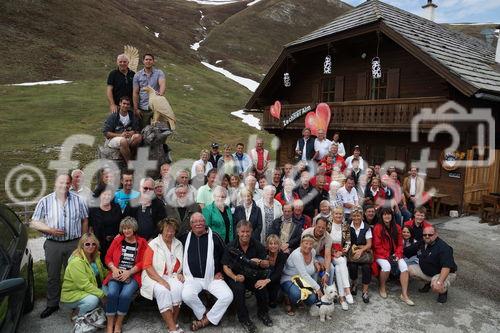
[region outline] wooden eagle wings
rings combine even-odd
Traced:
[[[129,60],[129,66],[128,64],[129,69],[135,72],[136,74],[139,62],[139,52],[137,48],[130,45],[124,45],[124,53],[127,57]]]

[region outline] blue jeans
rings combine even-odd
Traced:
[[[89,294],[80,300],[78,301],[69,303],[63,302],[62,303],[63,306],[71,309],[75,309],[78,308],[79,312],[78,311],[78,316],[82,316],[98,307],[100,300],[97,296]]]
[[[300,301],[301,297],[301,292],[298,286],[297,286],[291,281],[286,281],[281,284],[281,288],[284,293],[288,296],[292,304],[296,304]],[[311,293],[305,301],[304,299],[304,303],[308,305],[311,305],[317,302],[317,297],[315,293],[313,291],[312,295]]]
[[[328,285],[332,285],[333,283],[334,278],[335,274],[335,268],[333,264],[333,254],[332,257],[330,267],[329,275],[330,273],[330,275],[328,279]],[[318,255],[314,258],[322,264],[324,264],[325,259],[324,258],[324,257]],[[320,281],[321,280],[318,272],[316,272],[313,277],[316,281]]]
[[[109,280],[107,287],[108,294],[107,292],[106,315],[112,316],[116,314],[121,315],[126,315],[129,309],[132,299],[133,295],[138,289],[138,284],[134,278],[130,278],[130,282],[126,283],[114,280]]]

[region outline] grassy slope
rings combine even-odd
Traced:
[[[285,44],[329,22],[352,7],[340,1],[324,0],[311,0],[307,1],[299,0],[264,0],[230,17],[221,25],[214,27],[201,47],[201,54],[206,57],[212,62],[218,59],[224,59],[223,67],[244,76],[251,77],[259,81],[273,63]]]
[[[214,140],[224,143],[246,142],[248,135],[258,132],[228,114],[242,107],[251,94],[247,89],[203,67],[188,46],[194,41],[199,21],[198,5],[184,0],[164,1],[128,1],[120,5],[118,1],[97,1],[89,0],[76,2],[48,0],[5,2],[0,3],[1,40],[8,46],[0,51],[10,65],[0,68],[0,84],[61,78],[76,81],[66,85],[23,87],[0,85],[0,113],[2,117],[0,124],[0,177],[2,184],[9,170],[21,163],[28,163],[42,168],[51,188],[53,171],[47,170],[48,162],[58,156],[58,151],[53,148],[62,144],[65,138],[72,134],[84,133],[97,136],[96,143],[102,143],[101,125],[107,113],[107,103],[104,96],[105,80],[110,69],[114,67],[114,59],[124,43],[130,43],[139,47],[141,51],[152,50],[159,55],[157,63],[167,74],[167,95],[178,118],[178,132],[172,141],[174,159],[187,158],[197,158],[200,150]],[[73,155],[74,159],[79,159],[83,166],[95,157],[95,148],[80,146]],[[237,9],[225,6],[222,12],[213,15],[214,20],[222,20]],[[32,186],[36,189],[40,185],[24,183],[26,191]],[[0,200],[6,201],[6,195],[2,186]],[[160,38],[155,38],[152,32],[160,32]],[[156,15],[151,11],[157,7]],[[154,17],[145,22],[149,15]],[[143,28],[147,24],[150,30]]]
[[[69,80],[96,78],[107,72],[115,57],[122,49],[124,44],[134,45],[142,52],[151,51],[161,59],[175,60],[184,63],[192,63],[198,61],[195,53],[189,49],[189,45],[200,39],[199,34],[200,4],[183,0],[137,0],[133,1],[101,0],[60,1],[56,0],[6,0],[0,2],[0,44],[8,47],[0,48],[0,58],[9,60],[0,69],[0,84],[63,78]],[[208,27],[222,21],[245,6],[237,3],[208,10],[205,14]],[[159,38],[154,37],[154,32],[160,32]]]
[[[59,153],[52,148],[61,144],[68,135],[81,133],[95,135],[97,143],[102,143],[101,126],[107,112],[106,103],[103,93],[105,85],[104,76],[99,80],[83,80],[70,84],[57,86],[16,87],[0,86],[0,112],[4,120],[0,123],[1,140],[0,154],[5,157],[0,160],[0,179],[5,179],[7,172],[20,163],[29,163],[43,168],[45,175],[51,179],[54,171],[46,170],[49,160],[55,159]],[[258,132],[231,116],[227,116],[229,112],[239,109],[249,97],[250,92],[200,65],[177,65],[167,64],[164,69],[169,73],[168,86],[168,97],[178,117],[178,132],[171,142],[175,159],[197,157],[202,147],[207,147],[209,142],[216,141],[226,143],[246,142],[249,134]],[[82,161],[82,166],[95,157],[95,148],[86,148],[82,146],[73,156]],[[183,85],[190,85],[194,90],[187,90]]]

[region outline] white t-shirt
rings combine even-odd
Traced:
[[[119,115],[120,119],[120,121],[123,125],[125,128],[130,122],[130,118],[128,114],[128,112],[126,116],[122,116],[121,114]]]
[[[325,138],[325,139],[321,141],[317,138],[316,137],[314,144],[314,148],[318,153],[317,159],[322,159],[329,151],[331,145],[331,141],[330,140]]]
[[[364,229],[365,225],[363,221],[362,221],[360,225],[360,228],[358,229],[355,228],[354,223],[351,222],[350,227],[354,229],[357,237],[359,236],[360,230]],[[371,228],[368,228],[367,232],[365,234],[365,240],[372,239],[372,235]]]
[[[332,223],[331,228],[330,236],[331,236],[333,243],[337,243],[337,244],[342,242],[342,224]]]
[[[416,177],[414,178],[415,177],[410,177],[410,189],[409,191],[410,195],[415,196],[416,194]]]
[[[302,160],[306,161],[307,159],[307,153],[306,149],[308,140],[312,140],[312,138],[310,137],[307,139],[303,138],[304,140],[304,146],[302,150],[302,154],[301,159]],[[298,139],[295,150],[300,150],[299,141]]]
[[[347,203],[354,204],[358,204],[359,200],[356,189],[353,187],[349,193],[346,188],[345,187],[345,186],[338,190],[337,194],[340,198],[343,204]],[[351,210],[351,209],[344,206],[344,213],[349,214],[350,214]]]
[[[347,158],[345,161],[347,168],[352,168],[352,160],[354,159],[354,155],[352,155],[348,157]],[[359,168],[362,170],[364,170],[364,161],[362,157],[360,156],[358,157],[359,163]]]

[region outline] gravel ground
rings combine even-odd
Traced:
[[[500,226],[490,226],[478,223],[479,219],[473,216],[454,219],[445,218],[432,221],[437,225],[441,237],[453,246],[458,269],[457,280],[450,290],[447,303],[443,305],[436,302],[436,297],[433,293],[421,294],[416,290],[423,284],[417,281],[410,282],[410,296],[417,305],[411,308],[399,301],[400,287],[394,283],[389,284],[389,298],[385,300],[380,298],[377,293],[376,280],[370,285],[371,300],[369,305],[362,303],[360,295],[355,298],[355,304],[350,306],[349,311],[342,311],[337,305],[333,318],[330,322],[322,323],[316,318],[311,318],[305,309],[299,309],[295,317],[289,317],[279,308],[271,310],[270,314],[274,322],[274,327],[268,329],[255,319],[260,332],[325,332],[333,330],[341,330],[345,332],[482,332],[500,332],[500,261],[498,249],[500,245]],[[40,320],[39,315],[45,304],[44,300],[38,300],[34,311],[24,317],[18,332],[38,332],[65,333],[71,330],[68,311],[60,310],[48,319]],[[122,332],[167,332],[154,304],[149,302],[135,302]],[[234,312],[226,314],[220,326],[207,328],[202,332],[243,332]],[[251,315],[255,317],[256,307],[252,298],[249,307]],[[179,323],[188,332],[187,315]]]

